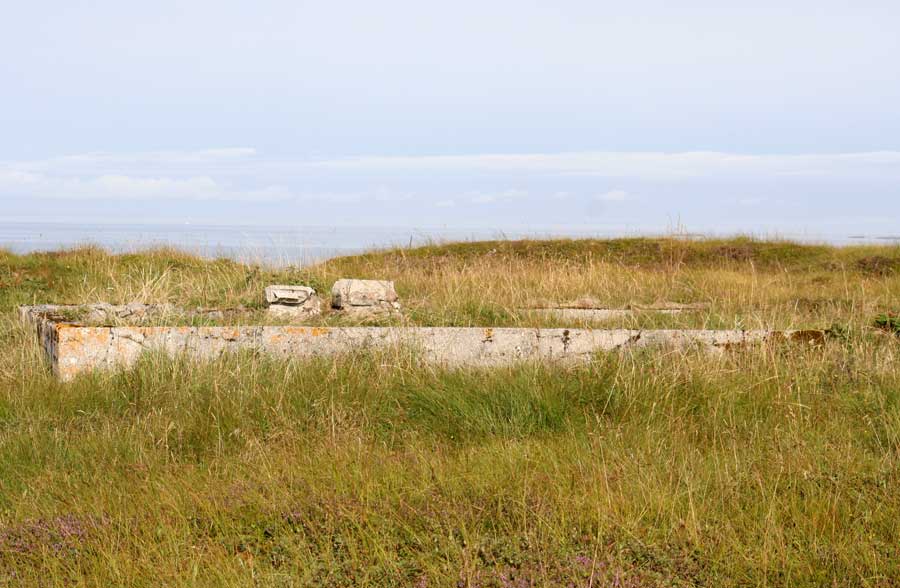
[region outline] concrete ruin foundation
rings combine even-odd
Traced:
[[[699,347],[713,352],[775,340],[791,339],[814,343],[824,338],[822,331],[663,330],[532,328],[419,327],[202,326],[86,326],[66,322],[56,310],[63,307],[45,306],[19,308],[20,317],[34,328],[56,376],[65,382],[89,370],[126,368],[135,364],[144,351],[160,351],[172,357],[183,354],[200,359],[212,359],[225,353],[249,350],[285,357],[308,357],[335,356],[361,350],[413,349],[424,361],[447,366],[491,366],[529,360],[589,362],[597,353],[657,346],[680,348]]]

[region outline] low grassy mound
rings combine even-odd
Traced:
[[[392,249],[343,258],[338,263],[387,263],[433,261],[465,263],[486,258],[534,262],[565,263],[607,263],[633,267],[651,267],[656,268],[678,266],[716,268],[740,266],[750,264],[761,270],[805,269],[819,269],[832,270],[843,267],[870,273],[890,273],[900,265],[900,247],[876,246],[837,247],[745,238],[715,239],[644,238],[608,239],[499,240],[426,245],[421,247]]]

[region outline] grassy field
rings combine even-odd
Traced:
[[[0,252],[0,586],[536,586],[900,586],[900,339],[894,334],[900,303],[900,247],[835,248],[749,240],[699,241],[634,239],[607,241],[537,241],[466,243],[377,252],[303,268],[269,269],[223,261],[204,261],[170,250],[112,257],[97,248],[21,256]],[[281,361],[249,355],[227,356],[206,365],[148,355],[133,371],[89,375],[63,385],[52,379],[32,335],[15,320],[15,305],[50,302],[168,302],[187,307],[238,306],[259,310],[265,284],[306,283],[325,291],[337,277],[395,279],[411,325],[537,325],[547,321],[516,310],[536,300],[567,301],[589,296],[613,307],[661,302],[709,303],[704,311],[669,317],[640,316],[609,322],[608,326],[831,328],[834,335],[823,347],[777,346],[715,356],[661,350],[609,355],[582,367],[527,365],[495,369],[447,371],[420,365],[408,354],[357,354],[335,360]]]

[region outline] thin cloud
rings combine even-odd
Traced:
[[[751,155],[716,152],[586,152],[520,155],[514,154],[494,154],[450,156],[365,157],[307,162],[272,162],[273,166],[298,172],[389,173],[451,173],[492,174],[521,173],[534,175],[587,176],[644,179],[685,179],[701,177],[767,177],[790,176],[865,177],[878,176],[900,178],[900,152],[887,151],[840,154]]]
[[[188,168],[198,175],[208,168],[227,175],[240,174],[280,175],[302,177],[339,173],[368,174],[400,173],[404,174],[465,173],[475,175],[508,174],[615,177],[641,179],[672,179],[702,177],[784,177],[797,176],[852,177],[859,176],[900,178],[900,151],[886,151],[834,154],[754,155],[717,152],[584,152],[529,154],[484,154],[449,156],[378,156],[316,160],[303,159],[272,159],[261,156],[254,148],[222,148],[194,151],[165,151],[130,154],[91,153],[34,161],[0,162],[0,170],[54,174],[118,174],[139,175],[143,172],[166,176],[165,169],[182,174]]]
[[[65,178],[51,177],[39,174],[10,171],[0,171],[0,196],[58,199],[97,200],[178,200],[223,201],[281,201],[295,198],[287,187],[272,185],[242,189],[233,187],[207,176],[196,176],[183,178],[163,177],[138,177],[110,174],[89,178],[69,177]]]
[[[712,152],[583,152],[544,154],[496,154],[445,156],[368,157],[318,160],[266,158],[252,148],[237,147],[184,151],[161,151],[128,154],[90,153],[32,161],[0,161],[0,199],[17,198],[88,199],[160,199],[272,201],[296,199],[326,200],[329,193],[342,194],[334,200],[378,201],[429,200],[416,194],[447,179],[466,181],[474,188],[461,196],[439,191],[431,197],[433,204],[445,207],[459,200],[480,204],[527,199],[528,193],[517,189],[497,190],[481,187],[501,178],[518,182],[555,182],[559,179],[588,182],[596,178],[627,182],[676,182],[712,179],[723,182],[758,180],[775,182],[814,181],[820,184],[835,181],[900,182],[900,151],[887,151],[835,154],[753,155]],[[621,201],[629,197],[614,190],[600,195],[598,200]],[[558,191],[551,198],[564,201],[572,195]]]
[[[48,164],[55,162],[61,163],[108,164],[125,164],[135,162],[153,162],[173,164],[196,163],[225,160],[230,161],[253,157],[258,153],[255,148],[214,148],[191,151],[173,150],[131,153],[92,152],[83,154],[65,156],[47,160]]]
[[[620,202],[624,201],[628,199],[628,194],[625,190],[616,189],[595,196],[594,199],[599,201],[608,202]]]
[[[525,191],[517,189],[506,189],[508,190],[485,192],[472,192],[468,194],[468,200],[474,204],[486,204],[500,202],[507,202],[526,197],[529,194]]]

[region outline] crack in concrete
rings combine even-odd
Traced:
[[[141,335],[140,339],[126,332],[117,333],[116,331],[112,331],[112,336],[131,341],[139,345],[144,349],[149,349],[145,342],[145,336]]]

